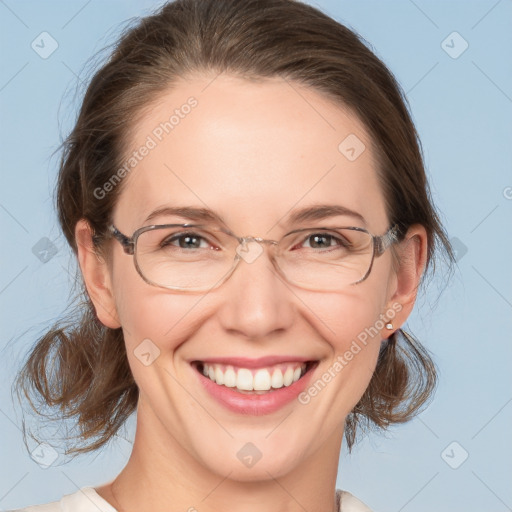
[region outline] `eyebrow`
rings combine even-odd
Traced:
[[[183,206],[185,207],[174,207],[164,206],[155,210],[148,215],[144,222],[148,222],[159,216],[168,215],[168,216],[172,215],[195,221],[204,221],[226,223],[223,217],[219,214],[211,210],[204,208]]]
[[[341,205],[317,204],[292,212],[288,219],[289,223],[300,223],[306,221],[322,220],[330,217],[339,216],[350,216],[366,224],[364,217],[359,213]]]
[[[366,224],[364,217],[359,213],[341,205],[323,204],[315,204],[292,212],[287,218],[287,222],[291,224],[301,223],[307,221],[312,221],[321,220],[336,216],[350,216]],[[227,226],[227,223],[221,215],[209,209],[205,208],[187,206],[177,207],[164,206],[157,209],[150,213],[144,221],[149,222],[157,217],[165,215],[172,215],[195,221],[219,222]]]

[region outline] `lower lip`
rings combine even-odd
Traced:
[[[206,391],[217,401],[228,409],[239,414],[256,416],[270,414],[278,410],[295,399],[307,386],[311,379],[311,375],[316,366],[316,363],[303,377],[289,386],[286,386],[264,394],[245,394],[223,385],[219,385],[206,377],[195,368],[193,368],[195,373],[199,378]]]

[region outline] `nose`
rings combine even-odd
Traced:
[[[285,331],[293,325],[295,306],[293,302],[293,292],[274,267],[270,258],[272,250],[265,244],[261,244],[255,241],[250,241],[239,246],[237,251],[240,257],[236,268],[228,280],[219,288],[219,292],[224,298],[221,308],[218,312],[219,318],[223,328],[233,334],[253,340],[262,339],[271,335],[278,331]]]

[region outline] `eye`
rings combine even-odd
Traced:
[[[187,249],[213,248],[206,238],[197,234],[197,233],[190,232],[188,233],[183,233],[175,234],[171,236],[164,238],[160,244],[161,248],[172,247],[172,246]],[[201,248],[201,241],[205,242]],[[179,242],[176,244],[175,242]]]
[[[316,249],[329,248],[335,246],[344,248],[348,248],[352,245],[349,240],[341,235],[336,236],[330,233],[322,232],[312,233],[308,234],[303,243],[308,242],[309,244],[309,248]]]

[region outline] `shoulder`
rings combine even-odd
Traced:
[[[61,510],[59,501],[55,501],[47,504],[40,505],[26,506],[28,507],[6,511],[8,512],[60,512]]]
[[[21,509],[12,510],[6,512],[108,512],[118,512],[91,487],[85,487],[72,494],[66,495],[60,500],[45,504],[28,506]],[[348,491],[338,489],[336,493],[339,507],[338,512],[372,512],[368,506]]]
[[[93,487],[83,487],[74,493],[63,496],[61,500],[39,505],[33,505],[6,512],[118,512],[112,506],[97,493]]]
[[[372,510],[363,502],[349,492],[347,491],[338,489],[336,492],[339,506],[338,512],[372,512]]]

